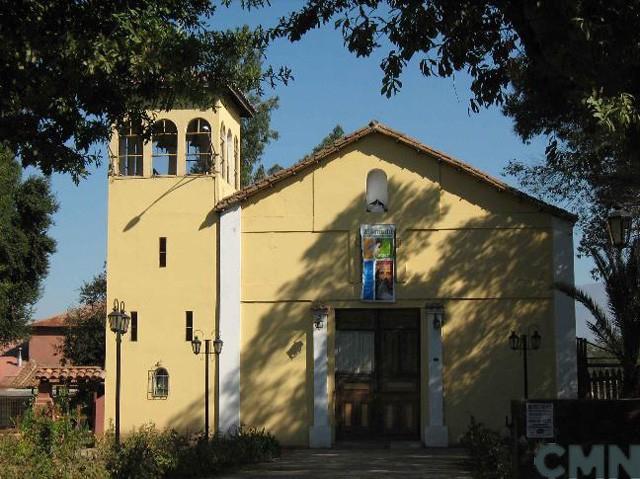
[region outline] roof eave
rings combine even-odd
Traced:
[[[249,100],[244,94],[234,87],[229,87],[228,89],[231,97],[234,101],[238,107],[240,111],[240,116],[244,118],[253,118],[256,113],[256,110]]]

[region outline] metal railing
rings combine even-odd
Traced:
[[[599,400],[618,399],[622,398],[623,378],[623,371],[617,359],[615,358],[603,356],[597,357],[589,357],[589,346],[596,349],[606,352],[603,348],[596,344],[590,342],[584,338],[577,338],[578,394],[578,398]]]
[[[6,429],[15,427],[16,422],[31,405],[31,396],[0,396],[0,429]]]

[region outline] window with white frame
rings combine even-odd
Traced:
[[[240,160],[239,143],[238,136],[234,136],[234,153],[235,175],[235,184],[236,188],[241,188],[241,169]]]
[[[118,164],[119,174],[125,176],[143,176],[143,142],[141,134],[141,126],[138,124],[135,125],[130,122],[118,131]]]
[[[220,172],[224,179],[226,172],[226,164],[227,160],[226,151],[226,130],[223,122],[220,131],[220,143],[221,165],[221,170]]]
[[[190,121],[187,128],[186,137],[186,172],[189,174],[197,174],[210,173],[212,166],[211,126],[205,119],[197,118]]]
[[[176,125],[171,121],[166,119],[162,119],[155,122],[152,129],[152,167],[153,175],[177,175],[177,130]]]
[[[234,158],[235,160],[234,149],[233,136],[230,128],[227,132],[226,144],[227,148],[227,164],[226,179],[230,184],[235,176],[235,169]]]

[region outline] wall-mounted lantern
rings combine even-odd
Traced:
[[[444,324],[444,308],[442,304],[438,303],[427,303],[425,306],[426,313],[433,315],[432,325],[435,330],[441,329]]]
[[[311,307],[312,316],[313,320],[314,327],[318,330],[323,329],[324,325],[328,322],[329,310],[329,306],[322,304],[318,304],[314,303]]]

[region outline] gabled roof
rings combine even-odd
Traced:
[[[577,216],[561,208],[551,205],[512,187],[464,162],[432,148],[410,137],[392,129],[376,121],[372,121],[367,126],[341,138],[329,146],[293,165],[240,190],[218,202],[215,207],[216,211],[221,212],[244,201],[284,180],[316,165],[334,153],[371,134],[381,134],[420,152],[433,157],[442,162],[458,170],[463,171],[501,192],[506,192],[534,205],[541,210],[573,222],[577,221]]]

